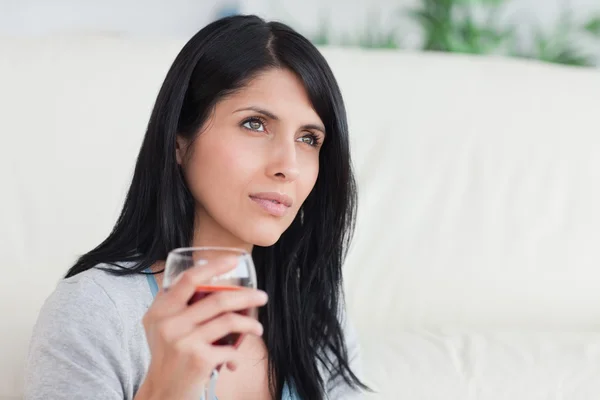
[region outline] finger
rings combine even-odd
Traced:
[[[262,336],[263,330],[262,324],[256,320],[252,318],[235,313],[227,313],[216,318],[198,328],[197,329],[197,333],[203,338],[202,340],[206,342],[212,343],[232,333],[243,334],[253,334],[257,336]]]
[[[230,271],[236,267],[239,261],[238,257],[228,257],[221,259],[215,260],[204,266],[200,267],[193,267],[181,274],[177,281],[168,288],[168,291],[163,291],[162,299],[168,303],[170,308],[174,307],[178,310],[187,307],[187,303],[195,292],[198,286],[205,284],[215,277]]]
[[[263,306],[267,300],[267,294],[258,290],[242,288],[241,290],[233,292],[224,292],[214,293],[190,306],[186,307],[183,311],[163,321],[161,331],[162,337],[167,341],[173,341],[178,340],[191,333],[201,324],[205,323],[225,313],[252,309],[256,307]]]
[[[189,354],[195,362],[197,367],[204,368],[208,371],[211,371],[219,366],[236,360],[238,355],[236,347],[230,346],[213,346],[205,342],[200,331],[196,331],[177,342],[175,346],[175,351],[185,357]]]
[[[240,288],[240,290],[232,291],[215,292],[188,307],[175,318],[183,320],[193,324],[199,324],[212,319],[221,314],[229,312],[242,311],[263,306],[268,302],[268,296],[264,291],[254,289]]]

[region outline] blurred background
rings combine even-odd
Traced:
[[[103,0],[0,0],[0,35],[35,35],[83,33],[188,38],[203,26],[216,18],[237,13],[254,13],[269,19],[276,19],[288,23],[320,45],[347,46],[369,48],[400,48],[406,50],[486,54],[537,59],[553,63],[592,67],[600,66],[600,0],[254,0]]]
[[[104,239],[117,218],[156,95],[167,69],[185,41],[210,21],[232,14],[254,14],[288,23],[321,47],[342,89],[347,110],[360,197],[356,234],[344,273],[349,313],[358,329],[365,360],[365,375],[382,400],[600,400],[600,179],[600,0],[101,0],[0,0],[0,252],[4,275],[0,281],[0,400],[22,400],[24,363],[33,326],[43,302],[72,261]],[[543,62],[513,62],[517,59],[535,59]],[[465,53],[492,57],[465,57]]]

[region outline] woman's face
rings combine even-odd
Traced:
[[[293,73],[284,69],[269,69],[256,77],[244,88],[218,102],[213,113],[195,140],[188,143],[184,139],[178,138],[177,159],[183,169],[188,186],[196,202],[196,231],[193,244],[244,247],[248,249],[253,245],[268,246],[274,244],[293,221],[303,203],[313,188],[319,172],[319,152],[325,136],[325,129],[321,120],[313,109],[303,85]]]

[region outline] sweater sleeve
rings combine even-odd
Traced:
[[[96,399],[101,400],[123,400],[128,377],[124,366],[123,325],[117,307],[101,286],[91,278],[84,277],[77,279],[71,279],[60,282],[55,290],[43,305],[34,329],[30,344],[25,373],[25,400],[47,399],[60,400]]]

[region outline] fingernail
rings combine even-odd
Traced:
[[[268,301],[268,295],[265,291],[259,290],[258,291],[258,292],[260,296],[261,300],[265,302]]]

